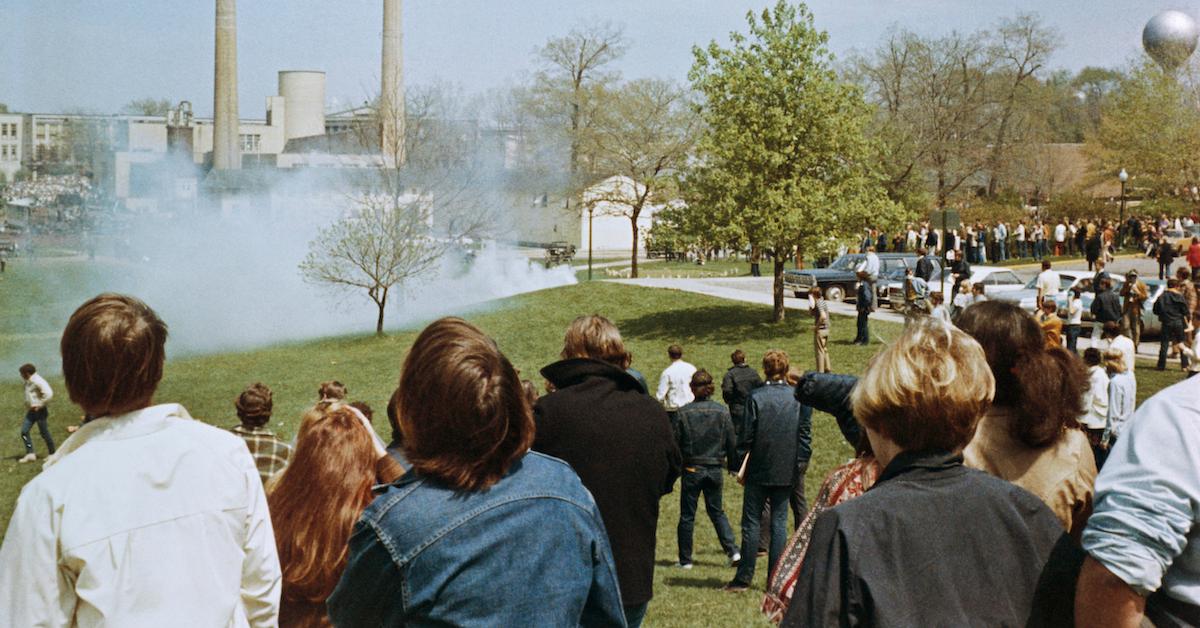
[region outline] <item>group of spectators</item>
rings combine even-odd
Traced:
[[[414,340],[387,408],[391,443],[376,437],[369,406],[348,403],[344,384],[323,382],[291,445],[268,430],[274,394],[256,382],[234,400],[240,424],[227,431],[193,420],[179,404],[152,402],[163,371],[167,327],[152,309],[134,298],[106,293],[80,306],[65,326],[61,347],[67,392],[90,418],[54,453],[21,493],[0,553],[0,624],[14,625],[251,625],[641,625],[652,596],[659,503],[681,477],[677,568],[692,567],[694,519],[700,494],[734,574],[725,590],[743,592],[753,583],[760,550],[769,557],[764,613],[784,625],[994,625],[1154,621],[1156,625],[1195,625],[1200,619],[1196,582],[1200,499],[1200,377],[1170,387],[1101,432],[1099,461],[1088,420],[1096,410],[1086,362],[1047,340],[1041,324],[1015,305],[989,300],[964,309],[953,325],[933,316],[912,318],[896,340],[874,355],[861,377],[793,369],[788,353],[774,348],[763,355],[761,376],[738,349],[718,389],[713,375],[686,362],[677,344],[652,396],[616,326],[600,315],[578,317],[566,330],[559,359],[540,370],[548,392],[540,397],[487,335],[466,321],[448,317],[430,324]],[[826,477],[810,509],[804,498],[814,409],[830,413],[857,456]],[[739,545],[722,509],[723,477],[730,472],[745,486]],[[1133,395],[1120,386],[1108,402],[1132,408]],[[1102,352],[1100,365],[1119,372],[1122,368]]]
[[[988,223],[978,222],[947,230],[945,239],[939,226],[925,221],[894,232],[871,228],[866,229],[859,247],[862,252],[873,246],[877,252],[907,252],[922,247],[936,254],[952,251],[973,264],[1028,258],[1038,261],[1051,256],[1083,256],[1089,263],[1089,268],[1098,260],[1111,261],[1119,247],[1136,245],[1149,256],[1157,258],[1169,254],[1172,258],[1183,253],[1177,240],[1192,237],[1189,229],[1196,224],[1197,216],[1183,216],[1170,219],[1163,215],[1156,219],[1144,216],[1131,216],[1122,224],[1102,218],[1043,220],[1036,218],[1009,223],[1003,220]]]

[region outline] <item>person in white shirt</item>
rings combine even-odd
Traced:
[[[1083,361],[1088,366],[1089,386],[1083,397],[1085,413],[1079,420],[1085,429],[1095,456],[1101,454],[1101,443],[1107,424],[1109,409],[1109,392],[1110,380],[1109,375],[1105,368],[1101,351],[1093,347],[1085,350],[1083,354]]]
[[[0,626],[159,626],[268,627],[278,625],[281,574],[274,536],[261,480],[243,440],[230,432],[193,420],[181,405],[150,405],[164,368],[167,327],[147,305],[131,297],[104,293],[82,305],[68,320],[61,342],[63,370],[69,395],[91,419],[70,437],[21,492],[0,551]]]
[[[1037,291],[1037,307],[1040,309],[1044,300],[1048,299],[1053,300],[1060,290],[1061,279],[1059,274],[1051,269],[1051,263],[1048,259],[1041,262],[1042,272],[1038,275],[1036,283]]]
[[[1015,229],[1015,236],[1017,244],[1017,257],[1022,258],[1027,256],[1026,231],[1026,227],[1023,221],[1018,223]]]
[[[1067,227],[1061,219],[1053,230],[1055,245],[1054,255],[1060,256],[1064,254],[1067,235]]]
[[[662,372],[655,397],[662,403],[674,426],[676,411],[695,399],[690,387],[691,377],[698,370],[695,366],[683,360],[683,348],[675,343],[668,347],[668,355],[672,363]]]
[[[47,447],[49,455],[53,455],[56,449],[54,440],[48,427],[48,413],[47,403],[53,396],[53,391],[44,378],[36,372],[36,366],[26,363],[19,368],[20,375],[24,381],[24,398],[27,411],[20,432],[26,453],[18,462],[24,463],[36,461],[36,456],[30,434],[33,425],[37,425],[41,436]]]
[[[1081,298],[1081,290],[1077,287],[1072,287],[1068,294],[1067,303],[1067,315],[1064,327],[1064,333],[1066,340],[1066,347],[1073,354],[1078,355],[1077,341],[1082,331],[1082,314],[1083,310]]]
[[[930,301],[933,306],[929,316],[943,321],[948,324],[951,323],[951,316],[944,302],[944,296],[942,291],[932,291],[930,294]]]

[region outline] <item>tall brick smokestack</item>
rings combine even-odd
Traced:
[[[379,107],[381,138],[381,150],[386,163],[392,166],[402,164],[404,160],[405,109],[403,71],[403,63],[402,0],[383,0],[382,64],[381,69],[381,91],[379,99]]]
[[[236,11],[236,0],[216,0],[215,59],[214,104],[213,164],[214,170],[232,170],[241,168],[238,102],[237,70]]]

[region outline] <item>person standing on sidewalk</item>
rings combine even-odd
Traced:
[[[1187,253],[1187,260],[1191,274],[1191,279],[1193,282],[1200,281],[1200,237],[1194,237],[1191,239],[1191,243]]]
[[[33,424],[37,425],[41,436],[48,449],[48,455],[54,454],[56,450],[55,443],[48,427],[48,412],[47,403],[53,396],[53,391],[44,378],[36,372],[36,367],[32,364],[27,363],[19,367],[19,372],[24,382],[24,394],[27,411],[21,430],[21,437],[25,447],[26,455],[20,459],[21,463],[32,462],[37,459],[30,434]]]
[[[1141,319],[1145,301],[1149,298],[1149,291],[1147,285],[1139,279],[1136,269],[1132,269],[1126,275],[1125,281],[1120,292],[1120,296],[1124,297],[1122,326],[1127,335],[1133,342],[1135,350],[1140,343]]]
[[[1153,307],[1153,311],[1160,319],[1162,329],[1160,333],[1160,349],[1156,368],[1160,371],[1165,370],[1169,347],[1173,347],[1183,343],[1185,339],[1185,329],[1190,319],[1190,314],[1185,299],[1179,290],[1179,280],[1173,277],[1168,280],[1167,289],[1156,301]],[[1186,353],[1180,352],[1181,365],[1185,371],[1188,366],[1188,359]]]
[[[679,409],[677,422],[674,427],[676,441],[682,454],[681,503],[677,533],[679,557],[678,568],[692,569],[693,532],[699,497],[703,494],[707,513],[716,531],[719,542],[731,565],[736,566],[741,559],[731,525],[723,509],[722,498],[724,468],[735,466],[736,445],[734,428],[728,409],[710,399],[715,389],[712,376],[703,368],[692,375],[690,386],[696,400]]]

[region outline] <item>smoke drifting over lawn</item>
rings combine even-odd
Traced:
[[[65,321],[79,304],[101,292],[122,292],[139,297],[156,310],[169,326],[168,357],[205,353],[246,350],[270,344],[349,334],[373,333],[377,310],[364,291],[337,290],[304,282],[297,267],[320,227],[337,218],[340,209],[309,208],[290,217],[269,216],[270,211],[241,212],[238,216],[196,215],[186,218],[147,217],[122,236],[96,238],[97,262],[17,262],[36,275],[40,294],[23,295],[39,301],[20,313],[30,315],[26,326],[8,327],[12,344],[0,352],[0,366],[14,373],[17,365],[31,360],[47,373],[59,373],[58,339]],[[514,249],[490,242],[472,257],[453,248],[430,273],[394,292],[386,311],[386,328],[396,329],[449,314],[475,309],[488,300],[575,283],[574,271],[567,265],[548,269]],[[352,201],[341,198],[343,208]]]

